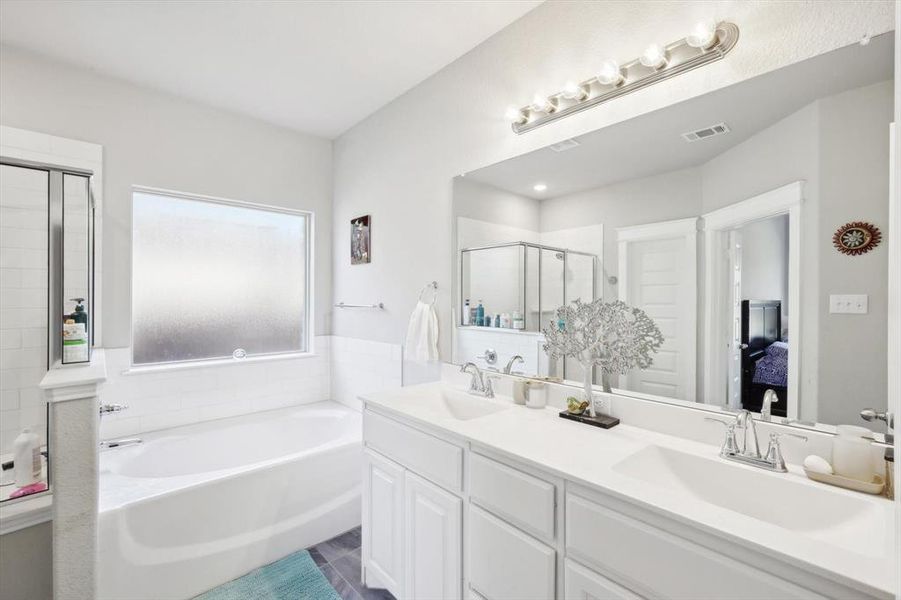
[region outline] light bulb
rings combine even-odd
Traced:
[[[654,69],[659,69],[665,66],[668,62],[666,52],[664,48],[657,44],[652,44],[646,48],[644,52],[639,59],[641,64],[646,67]]]
[[[542,93],[536,93],[529,108],[536,112],[552,113],[556,107],[553,101],[549,97]]]
[[[505,118],[512,123],[517,124],[521,124],[526,122],[527,118],[521,109],[514,106],[509,106],[505,113]]]
[[[537,183],[533,186],[533,190],[537,192],[543,192],[547,190],[547,185],[544,183]]]
[[[711,19],[707,19],[695,24],[689,35],[685,38],[688,45],[695,48],[704,49],[711,47],[716,40],[716,23]]]
[[[562,95],[565,99],[572,100],[576,100],[580,101],[585,99],[588,94],[587,90],[582,86],[573,81],[567,81],[563,90]]]
[[[597,75],[598,82],[604,85],[618,85],[622,82],[624,78],[619,65],[614,59],[607,59],[602,63],[600,71]]]

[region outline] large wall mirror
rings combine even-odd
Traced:
[[[455,281],[454,363],[472,362],[501,370],[516,356],[514,371],[581,381],[581,367],[569,361],[549,361],[542,349],[542,329],[553,323],[555,308],[574,299],[618,299],[643,309],[656,323],[666,339],[649,368],[616,377],[611,383],[618,393],[670,402],[759,412],[765,391],[774,390],[773,419],[821,429],[844,423],[867,425],[859,414],[867,408],[884,414],[887,404],[887,301],[890,128],[893,112],[893,39],[887,33],[667,108],[460,176],[454,181]],[[886,424],[873,419],[868,426],[883,433]],[[486,364],[487,349],[495,350],[498,360]]]

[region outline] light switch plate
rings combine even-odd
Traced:
[[[868,314],[868,295],[864,294],[850,295],[842,295],[832,294],[829,298],[829,303],[830,313],[837,314]]]

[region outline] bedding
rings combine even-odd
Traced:
[[[752,382],[760,384],[787,387],[787,376],[788,344],[784,342],[778,341],[771,344],[764,349],[764,356],[756,362]]]

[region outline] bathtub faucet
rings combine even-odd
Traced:
[[[143,440],[140,438],[127,438],[123,439],[102,441],[100,443],[100,448],[115,448],[117,447],[134,445],[143,443]]]

